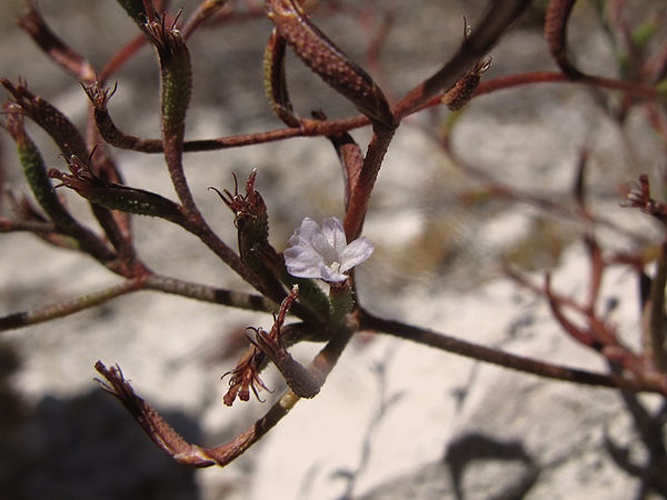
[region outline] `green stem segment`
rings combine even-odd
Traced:
[[[199,220],[201,217],[190,192],[184,172],[182,161],[185,126],[185,120],[191,96],[192,78],[192,71],[190,57],[186,44],[179,32],[174,28],[166,26],[165,19],[157,21],[150,21],[146,23],[146,32],[157,50],[160,62],[161,74],[161,119],[165,158],[172,181],[176,192],[183,205],[185,212],[194,216]]]
[[[116,258],[115,253],[101,240],[92,232],[78,223],[64,207],[55,193],[42,157],[40,151],[25,131],[22,119],[17,113],[10,112],[7,116],[6,128],[16,143],[19,157],[27,181],[36,200],[47,215],[54,223],[59,231],[77,240],[79,247],[107,266]]]
[[[331,283],[329,293],[329,303],[330,307],[329,314],[332,325],[334,328],[339,329],[346,325],[347,317],[353,310],[355,303],[353,296],[353,292],[348,280],[342,283]]]

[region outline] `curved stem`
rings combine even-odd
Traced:
[[[545,20],[544,32],[550,54],[564,73],[574,78],[579,77],[582,73],[570,62],[567,52],[567,29],[570,16],[576,0],[551,0],[548,5]]]
[[[99,360],[94,367],[106,380],[102,385],[103,390],[118,398],[152,440],[166,453],[179,463],[196,467],[225,466],[243,453],[259,440],[284,417],[285,417],[301,398],[289,388],[262,418],[258,420],[245,431],[223,445],[211,448],[204,448],[186,441],[162,417],[152,406],[135,393],[118,366],[108,368]],[[331,340],[320,352],[307,368],[325,379],[333,368],[351,336],[351,330],[347,330]]]

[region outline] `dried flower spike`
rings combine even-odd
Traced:
[[[302,223],[289,240],[290,246],[284,253],[286,267],[291,275],[302,278],[318,278],[328,282],[341,283],[348,279],[347,272],[369,258],[374,250],[374,246],[366,237],[360,237],[348,244],[346,238],[342,222],[333,216],[324,220],[321,228],[313,219],[305,218]]]
[[[265,7],[269,18],[275,25],[278,33],[294,50],[297,56],[329,85],[352,102],[359,111],[365,115],[376,125],[391,129],[396,127],[395,121],[386,98],[380,88],[367,73],[348,56],[313,23],[303,10],[300,0],[266,0]]]
[[[626,195],[627,202],[623,203],[622,206],[636,208],[640,208],[642,212],[652,216],[659,220],[662,224],[667,224],[667,205],[652,198],[651,196],[649,180],[647,174],[641,174],[639,178],[638,182],[631,185]]]
[[[479,61],[468,71],[451,87],[443,94],[442,102],[447,106],[450,111],[457,111],[463,108],[472,98],[481,80],[481,75],[487,71],[491,65],[491,58],[490,57]],[[470,26],[464,16],[464,43],[467,42],[471,32]]]
[[[480,61],[459,80],[443,95],[442,102],[447,106],[450,111],[457,111],[461,109],[470,102],[481,80],[481,75],[487,71],[491,65],[491,57]]]
[[[50,169],[48,173],[49,177],[57,179],[63,183],[56,187],[65,186],[74,190],[80,195],[92,203],[113,210],[118,210],[128,213],[158,217],[180,224],[185,224],[183,216],[177,204],[157,194],[144,190],[110,182],[102,179],[93,173],[89,165],[73,154],[68,160],[69,174],[61,172],[56,169]]]

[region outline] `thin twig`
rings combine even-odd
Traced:
[[[667,394],[667,384],[664,380],[657,382],[628,379],[618,375],[607,375],[553,364],[501,351],[481,345],[472,343],[433,331],[391,320],[382,319],[371,315],[365,311],[360,316],[360,326],[362,330],[373,331],[387,334],[481,361],[546,378],[593,386],[625,389],[637,392],[651,392]]]
[[[0,318],[0,332],[16,329],[37,324],[64,317],[104,303],[114,298],[134,292],[141,289],[141,279],[129,279],[119,284],[113,285],[102,290],[82,295],[78,297],[53,304],[37,308],[30,311],[11,314]]]

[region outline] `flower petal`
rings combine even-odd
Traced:
[[[297,228],[289,240],[290,245],[295,245],[301,240],[308,241],[315,235],[321,232],[319,225],[312,219],[307,217],[303,219],[303,220],[299,228]]]
[[[373,243],[367,237],[359,237],[348,245],[347,246],[342,253],[340,262],[341,266],[341,272],[345,272],[367,260],[371,255],[375,248]]]
[[[321,256],[309,244],[300,244],[289,247],[284,253],[285,263],[289,273],[294,276],[308,278],[318,278],[320,274],[319,266],[322,261]]]
[[[304,278],[318,278],[330,282],[344,282],[347,278],[346,272],[367,259],[373,253],[374,245],[366,238],[362,236],[347,246],[343,225],[336,217],[331,217],[324,220],[321,228],[313,219],[305,218],[289,239],[290,246],[284,252],[285,265],[292,276]]]
[[[340,256],[344,250],[347,244],[344,228],[341,221],[335,217],[329,217],[323,221],[322,228],[322,233],[326,238],[330,245],[335,249],[336,253]]]
[[[321,274],[320,278],[328,282],[341,282],[345,281],[348,277],[347,275],[335,270],[328,266],[323,265],[321,269]]]

